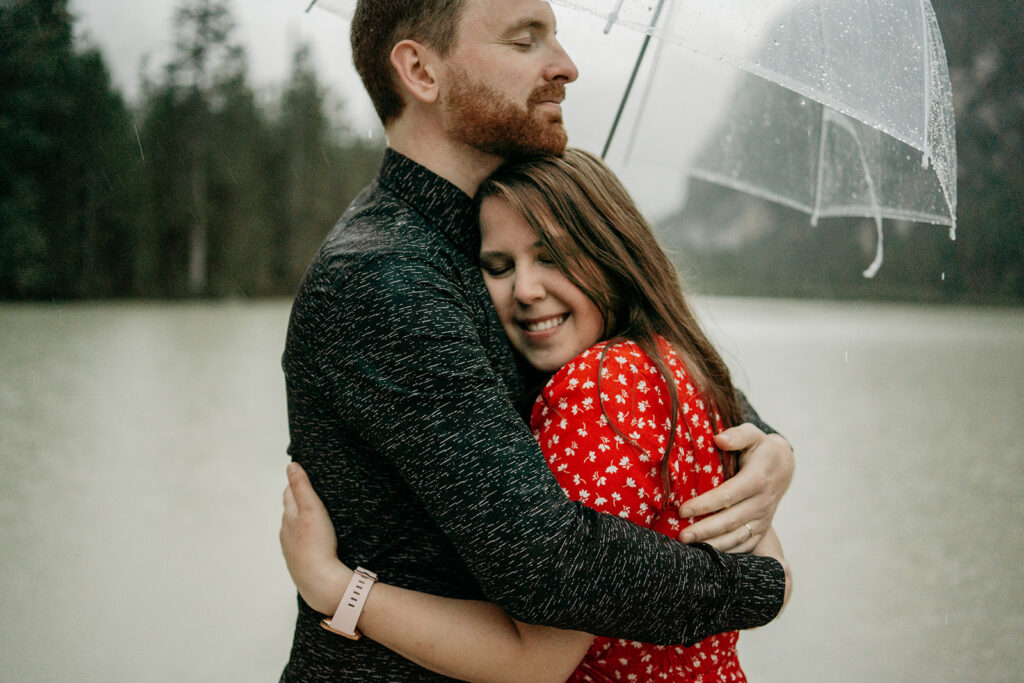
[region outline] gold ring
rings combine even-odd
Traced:
[[[747,528],[748,532],[748,540],[753,537],[753,532],[752,528],[749,523],[744,523],[744,526]]]

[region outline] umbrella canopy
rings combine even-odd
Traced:
[[[552,4],[577,11],[559,13],[560,36],[582,72],[567,101],[567,121],[572,143],[599,150],[609,129],[619,130],[606,158],[651,216],[676,210],[685,199],[686,177],[696,177],[807,212],[813,224],[823,217],[856,216],[873,218],[878,236],[876,257],[864,274],[871,277],[881,264],[883,218],[945,224],[955,238],[956,158],[951,87],[945,55],[935,16],[928,0],[550,0]],[[650,38],[653,48],[640,73],[639,86],[624,107],[621,127],[604,120],[595,96],[607,108],[617,105],[641,39]],[[305,0],[306,4],[350,18],[354,0]],[[612,85],[608,75],[622,74],[623,81]],[[585,131],[598,125],[600,139]],[[595,64],[611,56],[617,63]]]
[[[314,6],[328,10],[346,19],[351,19],[356,4],[355,0],[304,0],[306,3],[306,11],[309,12]]]
[[[883,217],[947,225],[955,237],[956,169],[952,96],[945,54],[934,13],[926,0],[587,0],[551,0],[601,18],[607,31],[625,28],[655,37],[643,88],[635,92],[608,160],[616,169],[649,188],[664,176],[677,183],[668,169],[681,168],[690,175],[806,211],[815,224],[819,217],[858,216],[874,218],[879,239],[875,260],[864,273],[871,277],[881,264]]]

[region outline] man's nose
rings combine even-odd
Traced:
[[[560,80],[566,83],[570,83],[574,81],[578,78],[578,70],[575,64],[568,54],[556,39],[554,42],[554,53],[548,73],[548,80]]]

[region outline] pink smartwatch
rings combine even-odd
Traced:
[[[366,599],[372,586],[377,580],[377,574],[362,567],[357,567],[333,617],[329,619],[325,618],[321,621],[322,627],[329,631],[353,640],[357,640],[363,637],[356,627]]]

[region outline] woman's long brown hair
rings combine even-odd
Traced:
[[[476,201],[495,196],[507,202],[525,218],[538,235],[549,256],[573,283],[597,305],[605,320],[604,340],[632,340],[651,358],[668,385],[672,408],[671,429],[665,451],[666,457],[673,448],[680,409],[675,381],[658,348],[655,335],[663,336],[683,358],[689,373],[704,396],[710,399],[727,428],[742,423],[742,415],[728,368],[701,328],[683,293],[677,274],[628,192],[603,162],[583,150],[569,148],[562,156],[542,156],[521,158],[504,165],[481,185]],[[665,502],[671,489],[669,458],[663,457],[660,471]],[[735,458],[729,454],[722,460],[727,477],[735,473]]]

